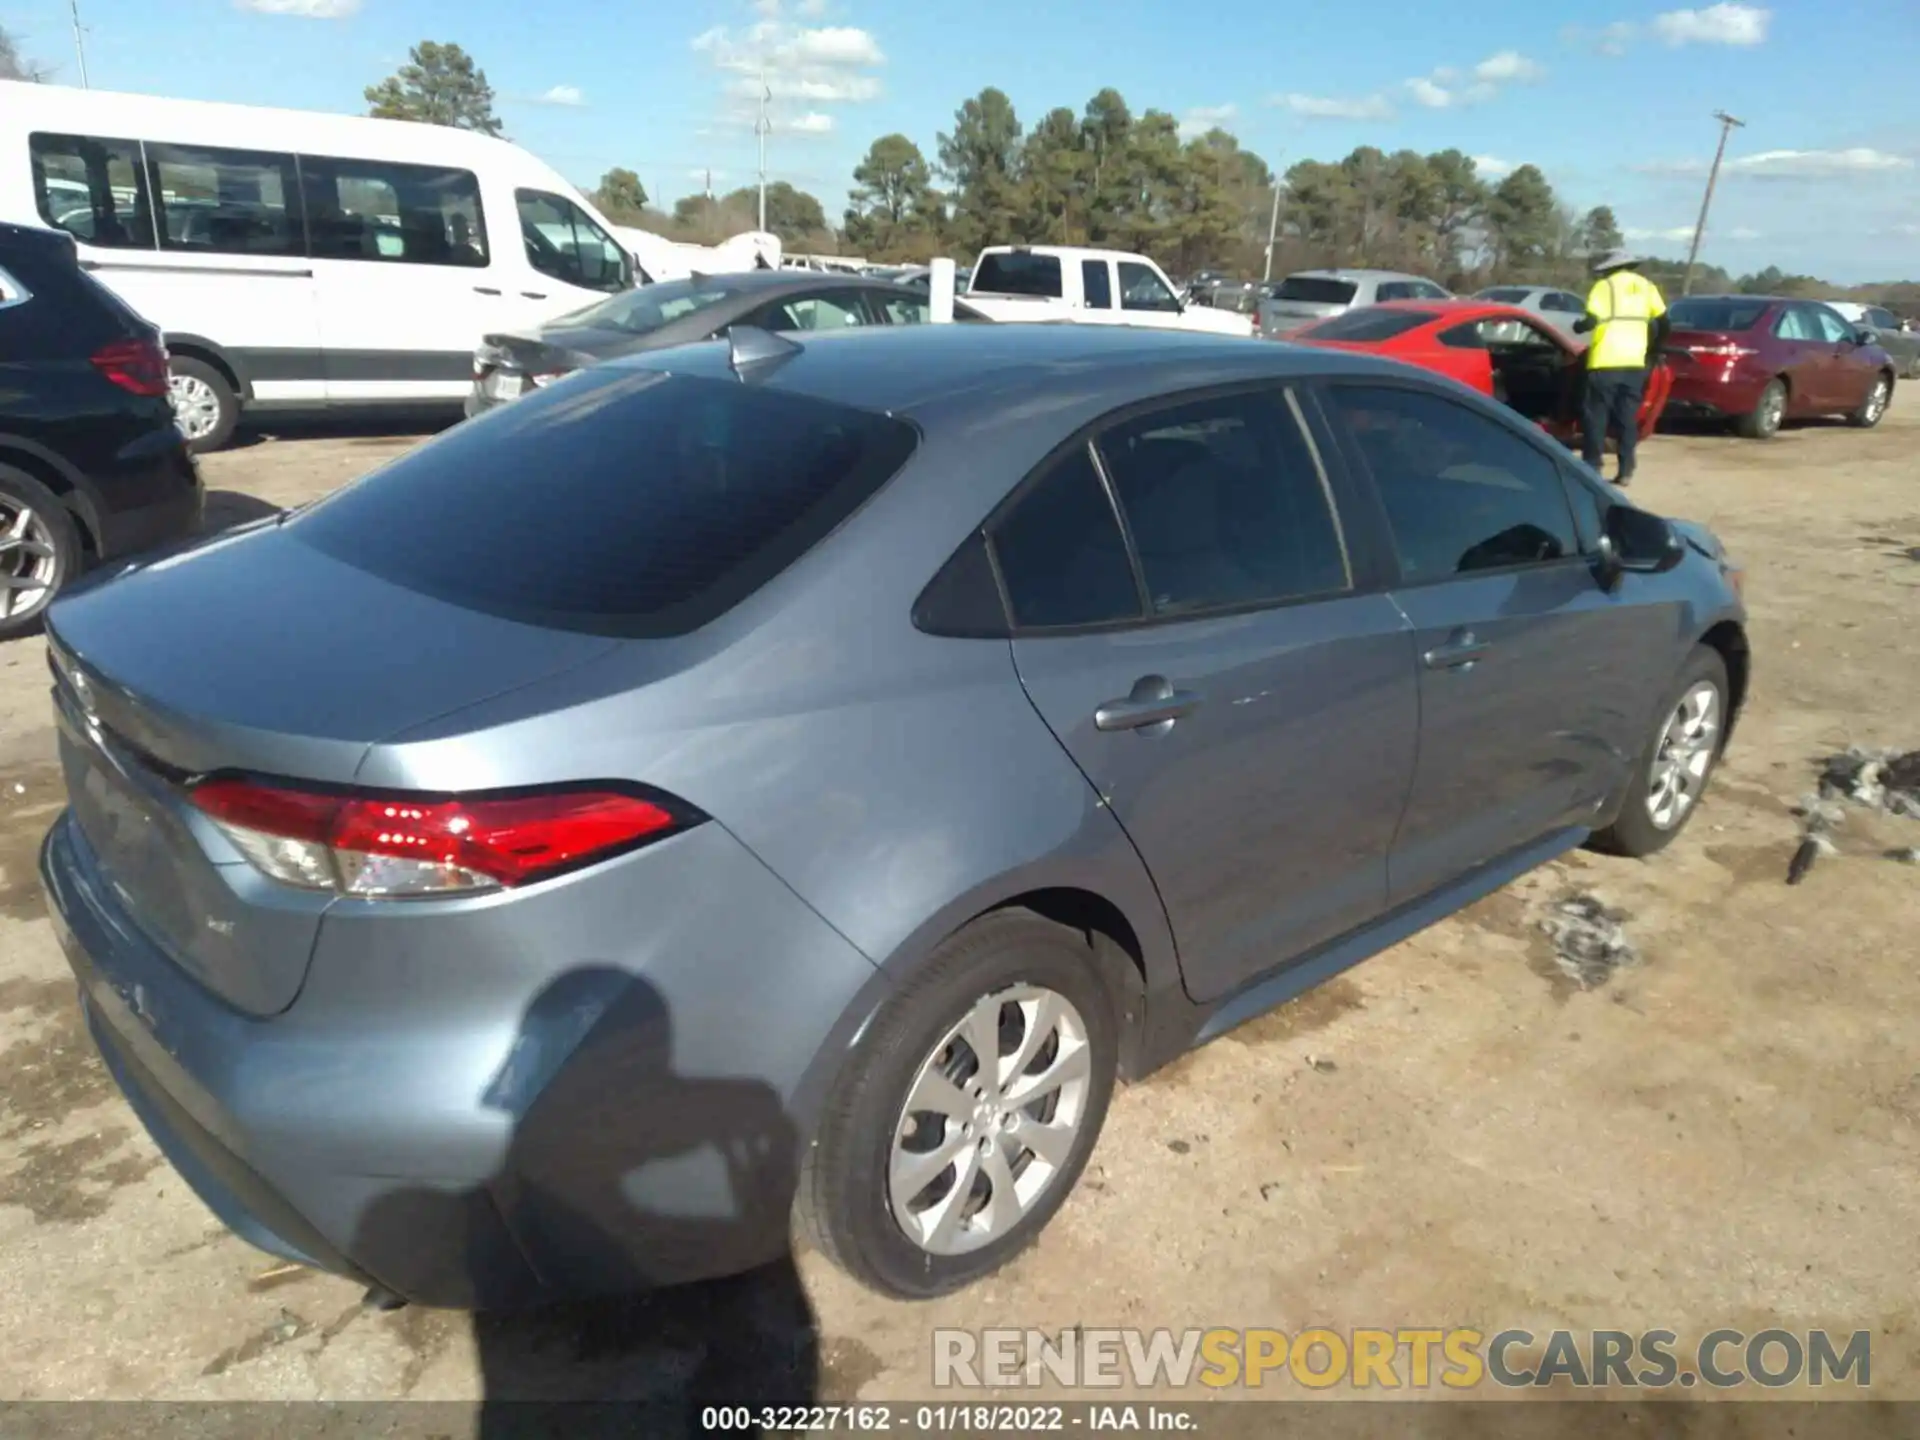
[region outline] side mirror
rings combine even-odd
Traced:
[[[1604,520],[1600,549],[1604,562],[1614,567],[1616,579],[1619,572],[1664,573],[1678,566],[1684,557],[1686,544],[1670,523],[1659,516],[1622,503],[1609,507]]]
[[[1870,327],[1862,327],[1854,332],[1853,339],[1855,344],[1862,347],[1871,346],[1879,342],[1878,332]]]
[[[1574,333],[1585,334],[1595,329],[1595,323],[1592,317],[1584,315],[1572,324],[1571,328]]]

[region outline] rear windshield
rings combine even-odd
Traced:
[[[335,559],[422,594],[526,623],[633,638],[683,634],[721,615],[784,570],[867,500],[903,465],[917,444],[917,432],[903,421],[740,382],[611,367],[583,372],[458,427],[309,509],[288,525],[289,534]]]
[[[979,262],[968,287],[971,292],[1060,298],[1063,294],[1060,262],[1057,256],[1015,252],[1000,252],[986,255]]]
[[[1363,307],[1306,327],[1296,333],[1298,338],[1358,342],[1375,342],[1387,340],[1435,320],[1437,312],[1380,309],[1375,307]]]
[[[547,323],[551,325],[569,325],[622,331],[633,334],[647,334],[672,322],[728,299],[732,292],[709,282],[678,280],[652,284],[623,292]]]
[[[1670,308],[1669,314],[1672,328],[1681,330],[1741,331],[1751,329],[1770,307],[1770,302],[1706,298],[1678,300]]]
[[[1499,303],[1520,304],[1526,300],[1531,292],[1525,287],[1496,287],[1478,292],[1477,298]]]
[[[1346,304],[1352,301],[1357,292],[1357,285],[1352,282],[1321,277],[1303,276],[1291,276],[1280,283],[1272,292],[1272,299],[1315,303]]]

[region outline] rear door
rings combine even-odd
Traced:
[[[1089,311],[1110,312],[1114,309],[1114,289],[1112,277],[1112,261],[1102,258],[1089,258],[1081,260],[1081,276],[1083,307]]]
[[[1833,347],[1824,337],[1811,305],[1796,302],[1781,306],[1774,319],[1773,334],[1789,389],[1788,414],[1799,416],[1821,413],[1828,405],[1834,387],[1829,364]]]
[[[1208,1001],[1379,914],[1386,901],[1386,852],[1411,780],[1417,719],[1415,663],[1405,619],[1347,552],[1330,478],[1288,392],[1271,385],[1172,401],[1126,416],[1057,460],[989,528],[1016,622],[1014,661],[1033,704],[1120,820],[1154,876],[1173,928],[1187,989]]]
[[[1479,411],[1422,386],[1356,382],[1329,384],[1325,393],[1330,416],[1353,463],[1371,479],[1378,506],[1372,513],[1398,564],[1394,598],[1415,628],[1421,711],[1419,765],[1390,859],[1390,895],[1396,905],[1423,895],[1477,867],[1564,828],[1583,826],[1624,780],[1643,743],[1660,667],[1670,658],[1674,619],[1602,590],[1593,575],[1591,526],[1576,523],[1560,460],[1550,447]]]
[[[502,272],[490,253],[478,179],[473,172],[449,167],[305,156],[300,160],[330,402],[459,399],[471,386],[474,349],[501,313]]]

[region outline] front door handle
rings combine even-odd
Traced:
[[[1094,717],[1096,728],[1102,731],[1149,730],[1153,733],[1164,733],[1177,720],[1191,713],[1201,702],[1201,696],[1195,692],[1177,689],[1163,676],[1147,676],[1137,680],[1126,698],[1106,701],[1096,709]]]
[[[1469,668],[1486,655],[1490,647],[1479,640],[1470,630],[1456,630],[1443,644],[1425,652],[1422,657],[1425,667],[1436,670]]]
[[[549,297],[543,292],[521,291],[521,297],[533,300],[543,300]]]
[[[498,288],[481,286],[477,286],[472,287],[475,293],[483,295],[494,296],[499,296],[503,293]]]

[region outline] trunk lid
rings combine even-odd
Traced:
[[[550,631],[463,609],[391,584],[317,552],[275,526],[213,544],[57,601],[48,624],[63,769],[75,821],[124,919],[213,992],[252,1015],[278,1014],[296,998],[330,894],[278,885],[253,869],[186,797],[188,781],[212,771],[233,770],[326,784],[351,783],[373,743],[439,716],[588,662],[617,644],[607,637]]]

